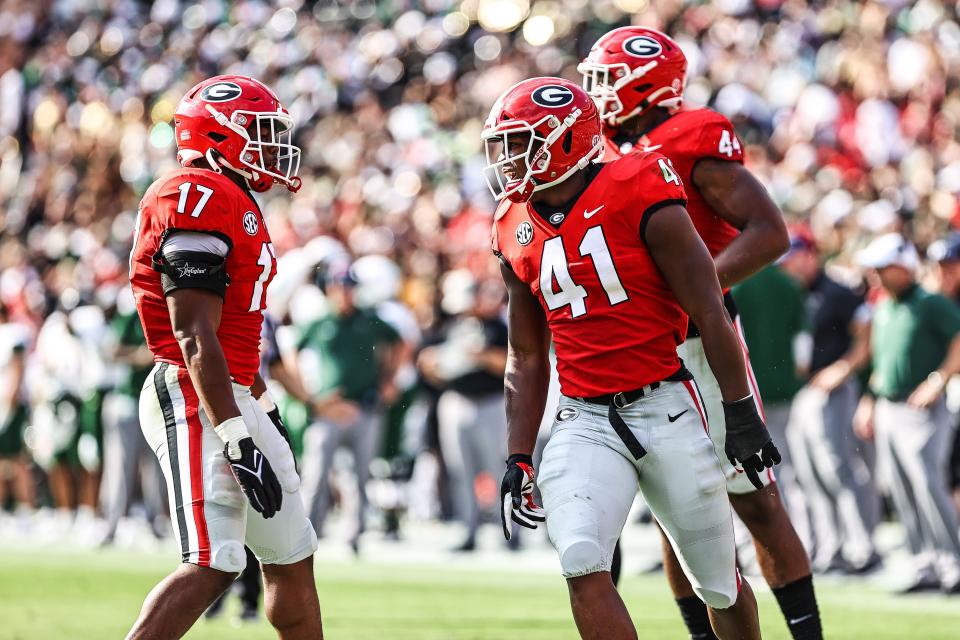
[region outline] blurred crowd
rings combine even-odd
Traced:
[[[271,319],[263,360],[296,441],[313,520],[320,531],[331,503],[352,511],[348,536],[355,549],[374,511],[387,535],[397,535],[403,518],[459,518],[464,524],[463,551],[475,548],[477,527],[494,515],[505,448],[502,379],[505,358],[504,293],[488,243],[493,204],[480,173],[484,162],[479,133],[489,106],[504,89],[527,76],[556,75],[578,80],[575,66],[603,32],[633,22],[665,30],[679,42],[690,60],[686,104],[716,108],[735,123],[747,160],[795,227],[794,244],[856,295],[866,324],[879,282],[866,282],[854,256],[873,238],[894,231],[914,242],[921,256],[960,221],[960,37],[957,4],[936,1],[672,0],[425,0],[257,1],[11,0],[0,9],[0,363],[0,503],[23,515],[43,507],[64,530],[87,525],[106,543],[132,504],[164,536],[166,507],[151,451],[143,451],[136,422],[137,395],[150,366],[125,277],[139,197],[155,177],[176,165],[172,115],[181,94],[204,77],[229,72],[254,76],[274,88],[296,120],[295,142],[303,149],[303,189],[292,198],[277,188],[261,199],[280,262],[268,302]],[[865,527],[853,557],[843,558],[842,542],[821,540],[820,570],[862,570],[876,564],[870,533],[880,515],[870,447],[850,438],[858,466],[843,483],[866,490],[867,511],[849,518]],[[331,344],[361,349],[388,344],[389,385],[374,384]],[[922,283],[951,297],[936,255],[913,266]],[[796,254],[775,268],[808,290],[810,265],[796,267]],[[790,404],[813,370],[800,357],[797,387],[771,401]],[[352,376],[353,396],[331,397],[336,382]],[[816,481],[796,466],[800,492]],[[325,398],[322,408],[297,401],[305,395]],[[806,538],[817,546],[814,515]]]

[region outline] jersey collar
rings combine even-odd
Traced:
[[[563,223],[575,211],[578,202],[594,183],[598,175],[609,163],[589,165],[587,179],[583,189],[577,193],[568,200],[560,205],[548,205],[543,203],[535,204],[531,202],[527,202],[527,214],[537,225],[557,231]]]

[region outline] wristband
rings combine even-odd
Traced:
[[[235,443],[246,437],[251,437],[241,415],[227,420],[214,427],[215,432],[225,444]]]

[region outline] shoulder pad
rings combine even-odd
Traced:
[[[632,181],[653,161],[662,156],[658,153],[641,150],[636,150],[610,163],[611,165],[608,169],[610,178],[616,181]]]
[[[166,187],[174,183],[174,189],[184,182],[190,182],[194,184],[199,184],[213,188],[230,197],[239,195],[246,196],[246,192],[236,183],[228,177],[209,169],[189,167],[181,167],[165,174],[154,184],[159,188]]]
[[[732,125],[726,116],[718,112],[708,108],[700,108],[687,111],[681,111],[673,117],[686,123],[702,126],[710,124],[715,124],[732,127]]]
[[[498,205],[494,215],[494,220],[495,222],[499,220],[505,216],[513,204],[511,201],[505,198]]]
[[[604,153],[601,162],[604,163],[611,162],[622,157],[623,155],[615,142],[609,138],[605,138],[604,145]]]

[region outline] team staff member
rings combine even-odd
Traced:
[[[613,550],[639,487],[683,563],[696,592],[710,608],[714,631],[723,639],[760,637],[755,598],[736,568],[732,520],[722,472],[707,430],[705,412],[693,380],[675,353],[690,314],[701,329],[706,352],[721,381],[728,429],[725,455],[755,480],[779,459],[750,394],[742,352],[726,312],[711,258],[689,219],[682,183],[665,157],[655,154],[632,155],[605,165],[596,164],[604,148],[596,106],[579,86],[558,78],[536,78],[512,86],[496,102],[483,129],[488,161],[486,179],[500,203],[495,216],[493,243],[509,293],[506,386],[509,458],[501,489],[505,537],[511,538],[508,519],[532,528],[546,516],[548,534],[559,555],[581,637],[609,640],[635,639],[638,634],[610,578]],[[534,505],[532,453],[543,413],[549,379],[549,342],[553,336],[562,396],[550,439],[544,451],[539,483],[545,509]]]
[[[851,425],[861,390],[857,374],[869,361],[869,323],[863,297],[830,277],[820,263],[816,244],[807,229],[797,228],[792,234],[790,251],[780,262],[780,268],[798,282],[806,291],[805,306],[812,343],[809,381],[797,394],[792,404],[787,435],[796,473],[809,505],[815,553],[814,566],[820,571],[841,570],[861,573],[874,567],[881,561],[871,541],[879,499],[871,487],[869,470],[857,453]]]
[[[787,248],[788,238],[780,212],[760,183],[743,166],[743,149],[729,120],[710,109],[681,109],[687,62],[678,44],[660,31],[639,27],[622,27],[601,36],[579,68],[585,87],[596,101],[609,138],[608,155],[648,150],[668,156],[683,183],[688,197],[687,210],[714,260],[720,284],[725,291],[779,257]],[[708,364],[695,322],[691,322],[686,341],[678,348],[681,357],[700,385],[711,421],[710,433],[728,480],[727,487],[732,505],[753,536],[762,573],[774,592],[794,637],[816,639],[822,636],[809,561],[781,501],[771,473],[762,475],[759,487],[726,463],[720,388]],[[692,637],[711,638],[706,612],[694,595],[669,545],[664,543],[665,569],[673,592]],[[728,294],[725,301],[732,317],[739,324],[736,308]],[[754,383],[752,391],[759,404],[760,396]]]
[[[455,509],[465,522],[467,530],[466,539],[454,550],[468,552],[474,551],[482,514],[474,487],[481,472],[498,475],[506,452],[506,423],[504,409],[503,378],[506,360],[507,327],[502,317],[504,290],[499,280],[488,279],[478,282],[468,270],[458,269],[446,274],[442,286],[442,310],[451,316],[442,327],[439,342],[422,349],[418,357],[421,372],[431,385],[443,390],[438,402],[437,414],[439,437],[444,465],[451,481]]]
[[[349,523],[348,540],[355,553],[359,550],[359,538],[364,529],[364,518],[367,502],[366,485],[370,475],[369,468],[379,442],[384,408],[397,397],[394,379],[400,356],[400,336],[371,309],[361,309],[356,306],[354,296],[357,279],[350,269],[327,274],[325,290],[331,311],[305,327],[298,345],[300,372],[308,391],[338,408],[335,415],[323,415],[305,430],[302,466],[304,500],[318,536],[322,534],[330,502],[330,479],[335,451],[342,447],[349,448],[354,457],[356,488],[346,519]]]
[[[320,611],[313,574],[313,553],[318,542],[302,505],[293,454],[279,427],[267,414],[274,405],[258,372],[260,335],[267,290],[277,267],[267,227],[251,192],[268,190],[276,183],[298,190],[299,149],[288,142],[294,123],[273,92],[253,78],[233,75],[212,77],[192,88],[176,108],[175,123],[180,168],[164,175],[148,189],[141,202],[130,265],[132,286],[147,343],[157,363],[140,396],[140,423],[147,442],[157,454],[166,479],[175,533],[184,562],[149,593],[129,640],[180,638],[246,565],[245,543],[255,552],[264,577],[266,615],[282,640],[322,638]]]
[[[946,489],[944,473],[947,461],[952,423],[943,394],[947,379],[960,372],[960,311],[956,304],[939,294],[931,294],[917,284],[914,274],[919,264],[914,246],[895,232],[877,238],[857,256],[858,262],[870,271],[869,276],[889,296],[877,304],[873,319],[871,337],[872,374],[869,387],[876,398],[872,419],[877,445],[878,462],[887,470],[894,503],[907,529],[908,544],[915,563],[915,579],[905,590],[909,592],[940,588],[948,593],[960,593],[960,544],[956,511]],[[860,427],[864,435],[870,435],[868,418]],[[867,407],[875,401],[866,396],[862,401]]]
[[[142,434],[137,414],[137,399],[154,365],[136,310],[132,292],[125,288],[118,293],[116,315],[110,321],[109,359],[116,363],[119,375],[117,386],[105,397],[103,411],[104,453],[103,472],[100,489],[100,500],[107,526],[100,543],[105,545],[113,542],[120,519],[125,516],[139,478],[148,519],[155,534],[160,537],[160,529],[156,520],[164,511],[164,496],[159,467]]]

